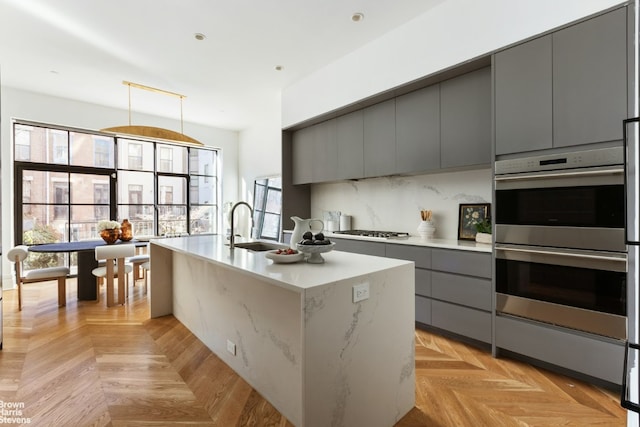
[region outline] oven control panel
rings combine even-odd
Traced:
[[[495,161],[495,175],[555,170],[572,169],[601,166],[620,165],[624,164],[624,156],[623,147],[613,147],[609,148],[554,154],[522,158]]]

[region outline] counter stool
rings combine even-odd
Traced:
[[[93,275],[96,276],[96,287],[98,288],[101,277],[106,280],[107,308],[117,304],[125,304],[125,290],[128,283],[127,274],[133,271],[132,264],[125,264],[125,258],[135,255],[135,244],[119,244],[114,245],[99,246],[95,248],[95,257],[97,261],[106,260],[105,266],[96,268],[92,270]],[[114,278],[118,278],[118,295],[114,305]],[[99,288],[96,293],[99,295]]]

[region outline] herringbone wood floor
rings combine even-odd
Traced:
[[[150,320],[146,297],[140,285],[130,289],[128,305],[106,309],[103,295],[100,303],[77,302],[74,279],[69,279],[67,307],[57,308],[55,282],[24,286],[23,312],[17,312],[17,291],[4,291],[4,348],[0,353],[0,401],[23,403],[22,415],[36,426],[167,426],[184,424],[194,426],[292,426],[277,411],[208,349],[172,316]],[[424,331],[416,330],[416,407],[398,423],[397,427],[494,426],[625,426],[626,412],[619,406],[617,394],[508,359],[494,359],[485,351]]]

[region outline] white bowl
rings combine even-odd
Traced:
[[[322,245],[304,245],[299,243],[298,242],[296,246],[299,251],[310,255],[306,262],[310,263],[324,263],[324,258],[319,254],[328,252],[334,249],[335,243],[331,242],[333,243]]]
[[[294,254],[278,254],[276,249],[265,253],[265,257],[272,260],[275,263],[294,263],[299,261],[304,258],[304,253],[299,251]]]

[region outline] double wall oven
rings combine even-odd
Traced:
[[[627,339],[627,253],[625,237],[624,153],[622,146],[584,151],[497,161],[495,167],[496,312],[521,317],[621,340]]]

